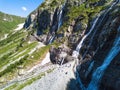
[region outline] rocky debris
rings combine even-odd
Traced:
[[[24,66],[19,66],[17,67],[18,71],[18,75],[21,76],[25,74],[23,67]]]
[[[75,58],[69,55],[68,54],[65,58],[65,62],[73,61],[74,59]]]
[[[68,60],[69,58],[68,57],[70,56],[66,56],[70,53],[70,49],[67,47],[63,45],[64,46],[60,46],[57,48],[56,49],[53,45],[50,49],[50,59],[52,63],[57,64],[61,64],[62,62],[62,60],[64,60],[63,64],[64,63],[72,60]]]
[[[80,37],[81,39],[81,35],[78,39],[78,35],[74,34],[72,34],[70,35],[68,41],[69,39],[69,44],[76,44],[76,42],[77,42]]]
[[[72,89],[78,90],[76,86],[75,76],[74,75],[73,70],[74,64],[75,62],[73,61],[71,62],[70,62],[61,66],[57,68],[51,73],[44,77],[38,80],[30,85],[25,87],[25,88],[22,89],[24,90],[74,90]]]
[[[35,37],[33,35],[29,35],[28,38],[30,42],[35,41],[37,41]]]
[[[30,42],[36,41],[41,42],[45,44],[46,44],[46,41],[47,35],[43,34],[45,35],[38,36],[35,34],[30,34],[32,35],[28,35],[27,38],[27,40],[28,38]]]

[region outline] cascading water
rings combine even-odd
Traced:
[[[94,73],[92,77],[92,79],[88,87],[87,88],[82,84],[81,79],[79,76],[79,74],[77,70],[76,68],[75,70],[76,74],[76,78],[82,90],[97,90],[98,88],[98,83],[99,83],[101,78],[104,73],[105,70],[110,63],[116,55],[120,52],[120,47],[117,46],[120,44],[120,37],[117,37],[115,42],[114,45],[114,46],[111,50],[108,56],[105,60],[105,61],[102,66],[97,69]],[[75,67],[77,67],[78,63],[78,58],[77,60],[79,53],[79,52],[82,46],[84,41],[91,33],[96,25],[96,24],[100,17],[100,15],[99,15],[94,22],[90,30],[82,39],[78,45],[76,49],[75,51],[74,49],[72,56],[76,58],[77,65],[76,63]],[[117,4],[119,1],[120,0],[116,0],[107,11],[106,14],[105,13],[101,21],[102,22],[105,17],[110,10],[111,10],[113,6]],[[90,70],[91,68],[94,63],[92,63],[92,65],[90,66]],[[88,45],[91,45],[91,41],[90,44]],[[120,32],[120,27],[119,30]],[[93,35],[95,34],[94,32]],[[118,47],[119,49],[117,49]],[[97,83],[96,81],[97,79]]]
[[[90,83],[88,86],[87,90],[98,90],[99,84],[104,73],[106,69],[111,62],[120,51],[120,26],[118,29],[118,34],[115,41],[113,46],[108,55],[101,66],[97,68],[95,72],[93,73],[91,82]]]
[[[58,18],[58,24],[57,31],[58,31],[62,24],[62,17],[64,8],[67,1],[68,0],[66,0],[64,4],[63,3],[62,8],[59,13]],[[55,37],[55,35],[52,35],[52,36],[49,41],[49,43],[50,45],[53,41]]]
[[[50,38],[49,43],[50,45],[53,41],[55,37],[55,35],[54,35]]]
[[[89,67],[88,68],[88,69],[85,74],[85,76],[86,78],[92,69],[94,64],[94,61],[92,61]]]
[[[74,50],[72,55],[76,60],[76,64],[75,68],[76,68],[79,63],[78,62],[78,58],[79,52],[85,39],[90,35],[94,28],[100,16],[99,14],[98,16],[93,23],[93,24],[90,30],[82,39],[78,45],[76,49],[77,50]],[[81,79],[80,79],[78,71],[75,69],[76,74],[76,79],[77,79],[80,86],[83,90],[85,90],[85,88],[81,81]]]
[[[111,5],[111,7],[106,11],[104,11],[105,14],[103,16],[100,22],[99,23],[100,26],[101,24],[109,12],[112,8],[113,6],[117,4],[119,0],[115,2]],[[91,38],[90,37],[90,42],[88,46],[88,48],[85,52],[82,58],[83,60],[88,51],[93,41],[94,35],[96,34],[97,30],[98,29],[96,29],[93,34]]]
[[[61,28],[62,22],[62,17],[64,8],[67,0],[66,0],[64,4],[62,5],[62,9],[60,11],[58,21],[58,26],[57,30],[59,30],[60,26]]]
[[[99,14],[98,16],[93,23],[93,24],[90,30],[82,39],[76,48],[75,52],[74,50],[72,56],[76,58],[78,57],[79,53],[80,50],[82,46],[84,41],[91,33],[96,25],[97,22],[100,16]]]
[[[63,57],[62,59],[61,62],[62,60],[61,65],[63,65],[64,59]]]

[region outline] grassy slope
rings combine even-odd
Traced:
[[[18,66],[23,66],[23,68],[25,71],[29,69],[33,66],[41,62],[47,53],[51,45],[45,46],[41,48],[38,49],[31,54],[29,55],[28,53],[32,51],[39,43],[35,41],[31,43],[28,43],[28,40],[26,39],[26,35],[28,35],[28,34],[27,30],[26,33],[24,30],[20,30],[13,34],[9,35],[8,36],[7,38],[1,41],[0,42],[0,82],[3,82],[0,84],[5,84],[6,82],[7,81],[8,81],[16,77],[17,75],[18,77]]]
[[[24,22],[25,18],[22,18],[18,16],[10,15],[0,12],[0,38],[3,37],[4,34],[8,33],[13,30],[13,29],[17,27],[17,25]]]
[[[0,40],[0,83],[1,81],[0,86],[4,84],[8,81],[14,78],[18,75],[18,66],[23,66],[24,70],[29,69],[33,66],[41,62],[42,59],[44,58],[50,47],[50,46],[51,45],[45,46],[42,48],[38,49],[31,54],[29,55],[28,53],[32,51],[39,43],[35,41],[31,43],[28,43],[27,34],[28,36],[29,31],[22,30],[14,32],[14,28],[16,28],[18,24],[24,22],[24,18],[16,17],[18,16],[8,15],[0,12],[0,38],[4,36],[4,34],[8,33],[8,37],[6,39]],[[7,21],[5,19],[6,17]]]

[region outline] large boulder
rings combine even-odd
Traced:
[[[68,60],[68,54],[70,53],[70,49],[67,47],[63,45],[64,46],[58,46],[60,47],[56,48],[53,46],[51,47],[49,51],[50,53],[50,59],[52,63],[57,64],[62,64],[66,62],[70,61],[72,60]]]

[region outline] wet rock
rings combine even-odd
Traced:
[[[39,35],[43,34],[43,30],[46,30],[49,25],[50,27],[50,21],[51,23],[50,17],[51,15],[49,11],[45,10],[41,11],[43,12],[38,11],[37,20],[38,25],[37,28],[38,28],[37,31],[37,35]]]
[[[75,60],[72,56],[67,55],[65,58],[65,62],[67,62]]]
[[[57,47],[59,48],[55,48],[54,46],[51,47],[49,53],[50,51],[50,59],[52,63],[59,64],[64,63],[69,61],[71,60],[66,59],[69,57],[67,56],[70,52],[70,49],[64,45],[61,46]],[[62,61],[63,59],[63,63]]]
[[[73,44],[77,42],[80,37],[78,39],[78,35],[74,34],[72,34],[70,35],[68,41],[69,39],[69,44]]]

